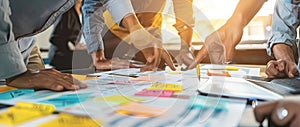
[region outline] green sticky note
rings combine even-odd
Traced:
[[[140,102],[144,100],[144,99],[134,97],[130,97],[122,95],[115,95],[111,96],[103,97],[95,98],[96,101],[105,101],[121,104],[121,105],[126,104],[132,102]]]

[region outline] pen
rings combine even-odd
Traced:
[[[200,64],[197,64],[196,69],[197,76],[199,81],[200,81],[201,74],[200,71]]]

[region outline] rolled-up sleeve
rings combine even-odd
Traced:
[[[129,14],[135,14],[135,12],[133,8],[130,0],[108,0],[106,4],[103,6],[105,6],[112,16],[115,22],[116,22],[119,26],[121,22],[124,17]]]
[[[88,53],[91,53],[98,50],[104,50],[104,46],[101,34],[104,28],[104,21],[103,12],[104,12],[106,8],[111,14],[115,22],[119,24],[124,17],[130,13],[134,13],[130,0],[84,0],[83,3],[82,9],[83,15],[83,32],[87,45]]]
[[[12,77],[20,74],[26,71],[27,70],[17,43],[14,39],[14,36],[12,30],[12,24],[10,19],[9,16],[11,13],[9,5],[9,0],[2,0],[0,3],[0,60],[1,58],[0,67],[0,79],[3,79]]]
[[[277,0],[275,6],[272,22],[272,33],[268,41],[267,48],[267,52],[270,56],[274,57],[274,55],[272,51],[272,47],[276,44],[280,44],[279,43],[288,45],[292,48],[294,53],[298,52],[297,51],[297,47],[296,42],[297,32],[296,30],[299,25],[298,12],[298,6],[290,3],[287,3],[283,0]]]
[[[82,7],[83,19],[83,34],[86,41],[88,53],[92,53],[93,52],[102,49],[103,51],[104,47],[104,46],[101,34],[105,24],[104,25],[104,20],[103,16],[104,6],[103,8],[104,1],[96,0],[84,0],[83,3]]]

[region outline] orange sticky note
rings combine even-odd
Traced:
[[[3,86],[4,87],[0,87],[0,92],[4,92],[12,90],[13,90],[17,89],[13,87]]]
[[[231,77],[231,76],[228,71],[218,70],[207,70],[207,75],[210,76],[222,76]]]
[[[136,103],[130,103],[119,107],[116,111],[118,113],[128,115],[147,116],[146,117],[156,116],[160,115],[166,111],[168,109],[154,107],[148,106],[142,104]]]
[[[134,78],[132,78],[132,80],[137,81],[141,81],[150,82],[151,81],[149,76],[148,75],[146,76],[141,76]]]

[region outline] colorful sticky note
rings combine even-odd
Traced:
[[[69,114],[60,113],[56,119],[50,121],[38,126],[39,127],[100,127],[101,125],[101,123],[96,121],[89,117],[81,116],[77,116]]]
[[[56,97],[41,101],[39,102],[43,103],[56,105],[54,106],[58,108],[62,107],[65,107],[77,104],[81,102],[83,102],[87,100],[91,93],[78,93],[76,94],[66,94]]]
[[[86,75],[72,74],[73,78],[74,78],[80,81],[91,80],[99,78],[97,77],[87,77]]]
[[[134,78],[132,78],[132,80],[137,81],[141,81],[150,82],[151,80],[150,81],[150,76],[146,75],[147,76],[141,76]]]
[[[86,75],[72,74],[73,78],[74,78],[80,81],[84,81],[86,79]]]
[[[40,112],[45,114],[49,114],[55,111],[55,107],[53,105],[45,104],[30,103],[26,102],[17,102],[15,106],[14,107],[14,108],[19,109],[27,109],[27,110]]]
[[[226,65],[225,70],[232,71],[238,71],[240,69],[237,67],[231,66],[227,66]]]
[[[143,99],[134,97],[130,97],[122,95],[112,95],[114,96],[109,96],[101,98],[99,97],[100,98],[95,98],[96,101],[106,101],[120,104],[123,105],[121,104],[126,104],[132,102],[139,102],[145,100]]]
[[[7,86],[4,86],[0,87],[0,92],[4,92],[12,90],[15,90],[17,88]]]
[[[220,70],[207,70],[207,75],[210,76],[222,76],[231,77],[231,76],[228,71]]]
[[[183,90],[183,86],[181,85],[174,84],[170,84],[166,83],[168,84],[162,83],[154,83],[148,88],[146,89],[149,90],[170,90],[176,92],[181,92]]]
[[[0,114],[0,123],[6,125],[15,125],[32,120],[36,118],[48,115],[54,112],[55,109],[54,106],[50,105],[39,104],[35,104],[23,102],[18,102],[15,106],[8,108],[9,109],[5,112]]]
[[[189,100],[188,107],[191,108],[197,108],[201,109],[203,108],[219,110],[227,110],[228,106],[227,107],[228,103],[229,103],[227,99],[219,98],[215,98],[204,96],[191,96]]]
[[[145,89],[143,90],[134,94],[137,96],[148,96],[163,97],[171,97],[173,95],[174,91],[170,90],[145,90]]]
[[[182,74],[182,72],[180,71],[170,71],[172,72],[168,72],[168,74],[175,74],[173,75],[178,74]]]
[[[128,115],[147,116],[145,117],[157,116],[162,114],[168,109],[154,107],[148,106],[142,104],[136,103],[128,103],[130,104],[123,105],[119,107],[116,111],[118,113]]]
[[[21,96],[28,94],[34,93],[34,90],[32,89],[14,89],[16,90],[12,90],[5,92],[0,93],[0,99],[3,100],[10,99]]]

